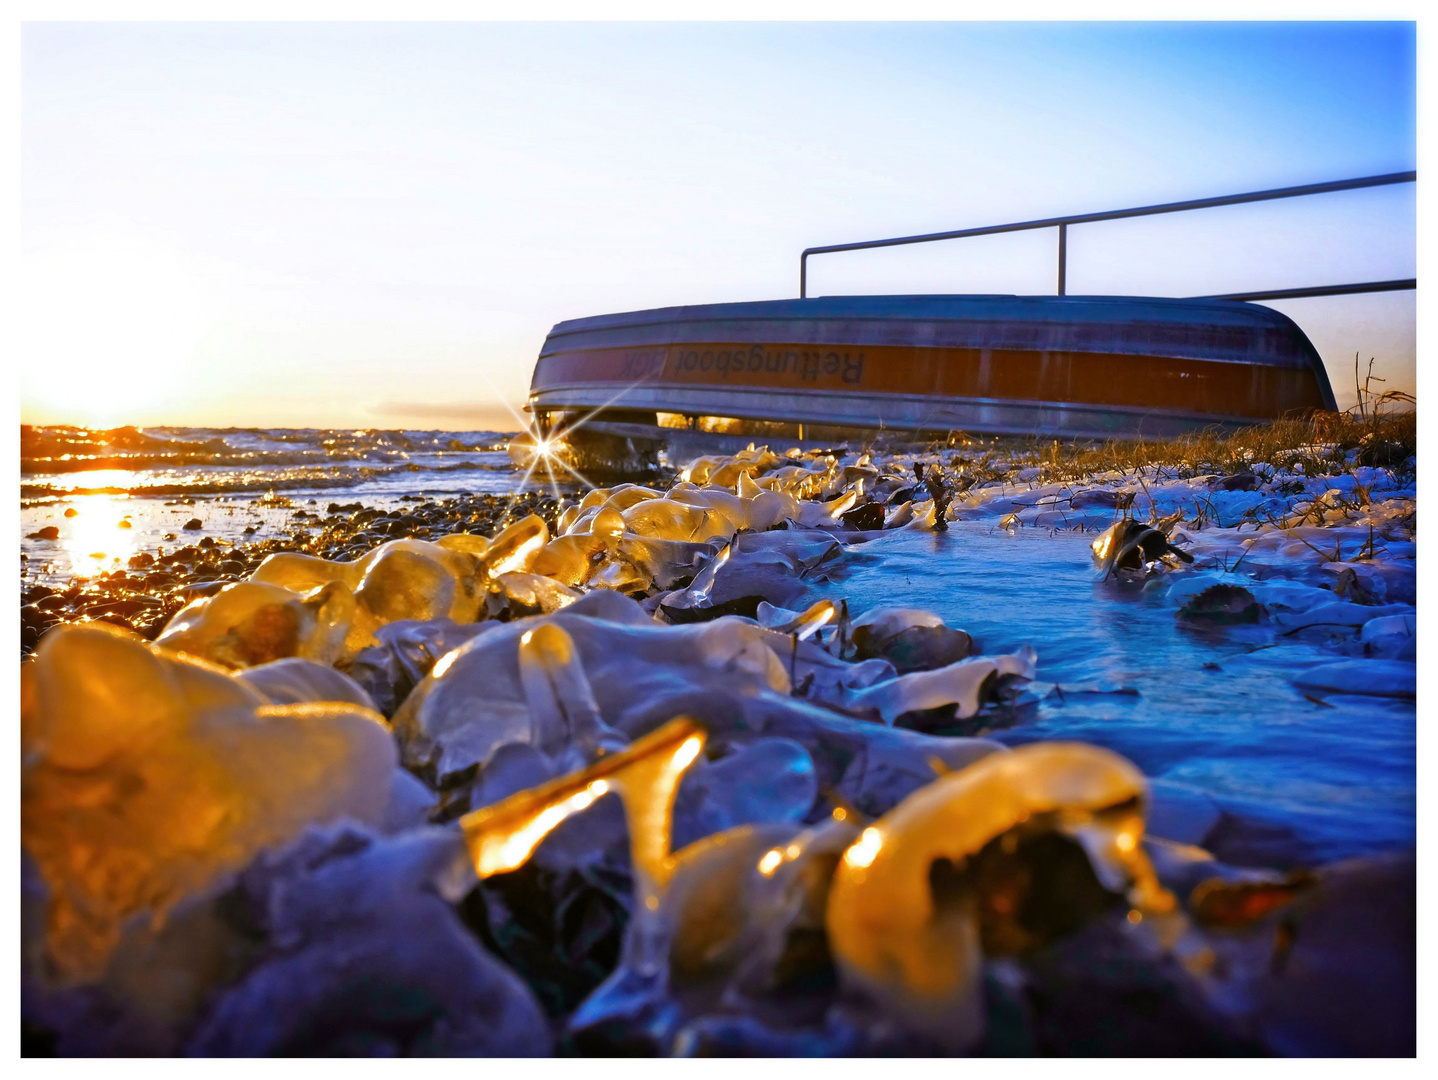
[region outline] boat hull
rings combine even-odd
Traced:
[[[588,412],[590,426],[608,419],[636,422],[662,444],[676,427],[743,435],[745,423],[803,425],[933,437],[949,432],[1093,439],[1169,437],[1204,428],[1232,428],[1335,406],[1322,362],[1303,332],[1281,313],[1246,303],[1151,298],[927,296],[923,297],[839,297],[655,310],[560,323],[550,334],[535,369],[529,405],[545,431],[569,428]]]

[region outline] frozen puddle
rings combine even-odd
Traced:
[[[1191,570],[1172,571],[1159,589],[1114,581],[1095,582],[1089,546],[1095,533],[1029,527],[1006,531],[989,522],[954,522],[947,533],[893,532],[850,550],[813,594],[846,600],[854,613],[879,605],[925,608],[972,634],[983,654],[1007,653],[1031,643],[1038,652],[1038,680],[1061,688],[1016,711],[1013,727],[989,733],[1009,745],[1056,739],[1080,740],[1109,748],[1134,761],[1155,782],[1156,819],[1163,819],[1166,801],[1184,812],[1170,819],[1187,843],[1218,839],[1226,861],[1269,865],[1318,862],[1412,846],[1415,842],[1415,705],[1411,698],[1327,693],[1294,685],[1303,672],[1342,661],[1372,666],[1377,684],[1392,661],[1347,657],[1326,646],[1283,636],[1272,618],[1255,626],[1196,631],[1183,627],[1176,617]],[[1370,610],[1325,594],[1361,618]],[[1218,821],[1224,811],[1242,821]],[[1262,584],[1246,579],[1260,596]]]

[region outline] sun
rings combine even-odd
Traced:
[[[213,294],[184,253],[164,244],[134,237],[101,237],[81,244],[49,246],[26,257],[21,341],[22,411],[38,421],[106,427],[142,422],[184,390],[198,344],[214,320]]]

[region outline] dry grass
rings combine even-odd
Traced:
[[[1011,478],[1014,470],[1037,467],[1040,471],[1034,482],[1071,482],[1106,473],[1134,474],[1144,468],[1157,468],[1161,477],[1176,479],[1215,474],[1230,474],[1265,465],[1316,474],[1344,472],[1350,467],[1349,453],[1357,450],[1356,464],[1377,465],[1403,470],[1417,449],[1416,411],[1384,411],[1369,401],[1362,412],[1316,414],[1308,418],[1283,420],[1230,432],[1207,430],[1161,441],[1113,440],[1101,443],[1028,440],[1001,440],[984,444],[981,452],[955,455],[954,465],[980,482]]]

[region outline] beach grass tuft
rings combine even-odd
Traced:
[[[1012,479],[1014,472],[1037,468],[1031,482],[1072,482],[1110,473],[1129,475],[1155,469],[1174,480],[1206,475],[1228,475],[1266,467],[1298,471],[1311,475],[1341,473],[1356,465],[1374,465],[1409,472],[1417,449],[1416,410],[1386,409],[1370,400],[1361,411],[1325,412],[1227,431],[1215,427],[1167,439],[1135,439],[1098,441],[1022,440],[1007,439],[984,443],[982,452],[962,457],[963,471],[980,480]]]

